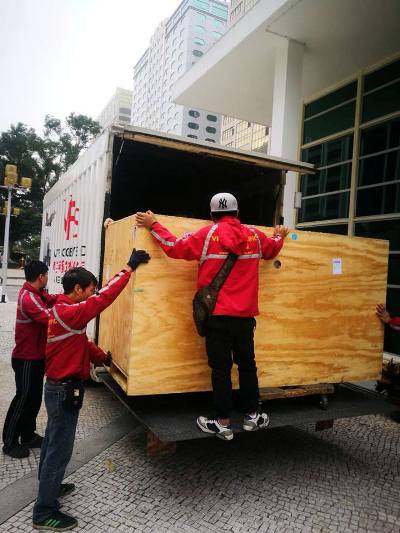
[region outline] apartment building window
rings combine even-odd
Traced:
[[[215,143],[215,139],[209,138],[205,138],[206,141]]]
[[[192,0],[193,4],[192,5],[197,8],[202,9],[205,11],[208,11],[209,9],[209,4],[207,1],[203,0]]]
[[[194,43],[195,45],[204,46],[206,44],[205,40],[199,37],[195,37],[194,39]]]
[[[211,4],[211,11],[213,14],[222,18],[226,18],[228,13],[228,7],[226,7],[221,5],[217,5],[213,4],[212,6]]]
[[[217,19],[214,19],[213,22],[213,26],[216,28],[224,28],[225,26],[225,22],[222,21]]]
[[[201,13],[196,13],[196,21],[201,22],[202,22],[206,21],[207,17],[207,16]]]
[[[188,125],[189,128],[197,130],[199,129],[199,124],[193,122],[189,122]]]
[[[218,39],[222,37],[222,34],[219,32],[213,31],[212,33],[214,38]]]
[[[187,137],[191,138],[198,139],[198,136],[197,136],[193,134],[188,134]]]
[[[217,122],[217,117],[214,115],[208,114],[207,116],[207,120],[209,120],[211,122]]]
[[[206,132],[213,134],[217,133],[216,132],[216,128],[215,127],[207,126],[206,128]]]
[[[188,114],[190,114],[188,115],[194,118],[196,118],[200,117],[200,112],[199,112],[196,110],[189,110]]]
[[[199,57],[201,57],[203,54],[203,52],[196,49],[195,48],[192,52],[194,56]]]
[[[203,26],[199,25],[197,25],[194,27],[194,31],[200,34],[202,34],[206,32],[206,30]]]
[[[233,135],[235,131],[234,127],[230,127],[232,128],[229,128],[224,131],[222,137],[224,141]]]

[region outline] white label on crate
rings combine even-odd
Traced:
[[[332,274],[335,275],[341,275],[342,273],[342,258],[333,258],[332,261]]]

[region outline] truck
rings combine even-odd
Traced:
[[[60,178],[44,197],[40,257],[49,266],[49,290],[53,293],[61,292],[62,275],[70,268],[82,265],[103,280],[103,266],[105,237],[103,223],[106,218],[117,220],[150,208],[159,214],[204,219],[209,218],[208,201],[215,192],[228,191],[239,197],[241,218],[250,224],[268,226],[284,223],[282,216],[283,192],[287,172],[315,173],[314,165],[231,148],[136,127],[112,127],[104,130],[96,140]],[[280,394],[275,391],[262,391],[261,398],[268,402],[268,410],[273,412],[270,428],[314,422],[318,428],[327,427],[337,418],[389,412],[392,407],[377,394],[355,384],[341,383],[323,388],[290,388]],[[197,430],[194,422],[200,407],[205,407],[210,401],[210,395],[204,392],[160,395],[128,396],[109,373],[101,373],[100,378],[134,415],[162,441],[176,441],[209,437]],[[88,327],[88,335],[96,340],[99,333],[99,322],[93,321]],[[233,422],[240,416],[236,411],[233,416]],[[329,410],[327,399],[330,393]]]

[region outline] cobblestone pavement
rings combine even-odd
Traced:
[[[143,436],[126,436],[68,478],[77,484],[77,492],[64,499],[63,510],[77,516],[80,525],[75,531],[90,532],[131,532],[166,533],[230,532],[237,533],[270,532],[289,533],[320,532],[396,533],[400,531],[400,468],[399,464],[400,442],[400,426],[382,417],[371,416],[337,423],[337,427],[322,433],[314,433],[306,429],[281,428],[250,435],[241,435],[229,443],[211,439],[200,443],[194,441],[181,443],[175,455],[156,459],[147,458]],[[30,531],[32,504],[0,526],[0,532],[15,533]]]
[[[112,445],[70,476],[68,480],[77,484],[77,492],[63,499],[63,510],[77,516],[79,523],[76,532],[208,533],[213,532],[251,533],[259,532],[292,533],[400,533],[400,425],[380,415],[337,421],[332,429],[317,434],[310,428],[281,428],[248,435],[236,435],[232,442],[223,442],[216,439],[180,443],[175,455],[151,460],[146,453],[144,434],[131,433]],[[110,420],[121,409],[104,388],[89,389],[80,423],[79,438],[85,438]],[[13,393],[9,365],[9,353],[13,341],[2,333],[5,348],[0,359],[0,387],[2,416]],[[14,533],[32,531],[31,521],[32,505],[29,505],[0,526],[0,533]],[[0,466],[5,483],[9,483],[14,469],[20,477],[36,466],[36,457],[29,460],[5,462]],[[44,420],[42,412],[40,422],[42,428]]]
[[[83,439],[93,435],[102,427],[106,425],[115,417],[123,412],[123,408],[119,401],[112,396],[105,387],[100,385],[86,388],[85,402],[81,412],[77,429],[77,439]],[[11,367],[10,357],[14,344],[14,322],[16,310],[16,303],[1,304],[0,329],[0,418],[1,430],[10,403],[15,393],[14,373]],[[0,490],[37,468],[40,450],[32,450],[28,458],[20,460],[15,460],[0,453]],[[38,417],[38,432],[43,435],[47,419],[44,405],[43,404]]]

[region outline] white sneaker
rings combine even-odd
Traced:
[[[268,415],[265,413],[257,413],[253,415],[248,414],[244,416],[243,427],[244,431],[254,431],[266,428],[269,424],[270,421]]]
[[[196,421],[198,426],[200,430],[206,433],[215,434],[219,438],[223,440],[232,440],[234,436],[233,432],[230,426],[224,426],[219,423],[217,419],[210,419],[203,416],[199,416]]]

